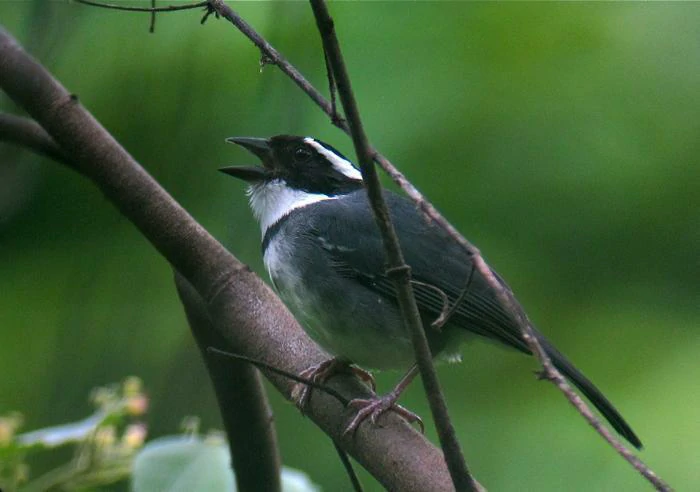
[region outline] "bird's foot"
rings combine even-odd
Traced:
[[[348,373],[356,375],[359,379],[368,384],[373,391],[376,391],[376,383],[371,373],[349,363],[342,359],[336,358],[332,358],[312,366],[306,369],[299,374],[300,377],[317,383],[322,384],[335,374],[340,373]],[[304,383],[298,383],[293,387],[291,395],[292,399],[301,410],[303,412],[310,399],[312,387]]]
[[[376,392],[376,382],[373,376],[370,372],[363,369],[357,366],[353,365],[348,365],[347,368],[357,377],[362,381],[368,385],[373,392]]]
[[[398,414],[411,424],[418,423],[422,434],[424,431],[424,425],[422,419],[416,414],[396,403],[397,400],[400,395],[393,391],[385,395],[369,399],[354,399],[350,401],[349,406],[360,409],[347,426],[343,433],[344,434],[354,433],[362,422],[368,418],[372,424],[376,424],[376,419],[382,414],[390,410]]]

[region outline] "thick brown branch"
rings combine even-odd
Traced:
[[[454,486],[457,491],[477,491],[477,486],[468,469],[448,413],[446,404],[432,360],[432,356],[423,327],[411,283],[410,267],[406,265],[396,232],[393,226],[373,161],[373,154],[363,127],[349,77],[335,31],[334,24],[324,0],[310,0],[327,57],[349,125],[354,146],[361,168],[363,178],[372,209],[384,243],[389,269],[396,275],[390,275],[396,286],[399,305],[404,323],[411,334],[416,359],[444,453]]]
[[[282,303],[260,279],[229,253],[179,206],[98,123],[46,70],[27,54],[7,32],[0,28],[0,87],[38,122],[64,150],[70,166],[93,181],[118,208],[195,288],[205,300],[216,329],[234,352],[256,358],[290,372],[296,373],[327,358],[304,333]],[[333,439],[338,442],[389,490],[444,491],[452,486],[440,451],[398,417],[391,415],[382,416],[380,427],[360,427],[353,438],[342,435],[350,414],[348,410],[332,396],[316,391],[305,413]],[[328,384],[349,398],[369,397],[369,391],[352,377],[339,375]],[[284,377],[265,374],[285,397],[289,398],[293,384]]]

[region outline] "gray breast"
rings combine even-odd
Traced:
[[[353,279],[339,276],[332,266],[328,248],[335,247],[324,241],[323,236],[309,233],[309,224],[297,213],[292,213],[280,224],[272,237],[267,240],[264,255],[264,262],[274,286],[281,298],[311,338],[334,356],[342,356],[364,367],[382,369],[406,369],[413,361],[413,352],[409,336],[404,331],[399,312],[394,303],[368,289]]]

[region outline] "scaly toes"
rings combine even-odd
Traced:
[[[376,423],[376,418],[387,409],[384,406],[384,401],[380,398],[376,398],[372,399],[355,399],[351,400],[348,406],[358,408],[358,411],[346,427],[343,433],[345,435],[352,433],[354,433],[362,422],[369,417],[372,423]]]
[[[336,358],[332,358],[310,367],[300,372],[299,377],[316,383],[323,383],[334,374],[342,370],[346,363]],[[292,399],[303,413],[305,408],[310,400],[312,387],[305,383],[299,382],[294,385],[291,394]]]
[[[378,417],[385,412],[390,410],[397,413],[411,424],[418,423],[422,433],[424,432],[424,425],[421,418],[416,414],[395,403],[395,398],[391,395],[386,395],[383,397],[368,399],[355,399],[351,400],[348,406],[358,408],[358,411],[346,427],[343,433],[344,435],[355,432],[361,423],[368,418],[372,424],[375,424]]]

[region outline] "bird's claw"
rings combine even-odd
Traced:
[[[405,419],[411,424],[416,423],[418,424],[422,433],[424,433],[424,425],[422,419],[416,414],[396,403],[397,396],[391,393],[380,397],[369,399],[355,399],[351,400],[348,406],[358,408],[359,410],[344,430],[343,435],[354,433],[362,422],[368,418],[372,424],[376,424],[376,421],[379,416],[389,410],[393,411]]]
[[[302,371],[299,375],[302,378],[319,384],[323,383],[336,373],[350,373],[355,375],[362,381],[368,384],[374,392],[376,389],[376,383],[372,374],[341,359],[336,358],[332,358],[312,366]],[[301,382],[294,385],[291,395],[292,399],[303,413],[306,406],[310,400],[312,387],[309,385]]]
[[[376,392],[376,383],[375,379],[371,373],[357,366],[353,365],[349,365],[348,367],[350,371],[362,381],[366,383],[370,388],[374,392]]]
[[[317,383],[321,383],[328,379],[336,369],[337,364],[336,359],[329,359],[318,364],[313,365],[299,373],[299,377]],[[294,385],[291,393],[291,397],[302,413],[309,402],[312,387],[306,383],[299,382]]]

